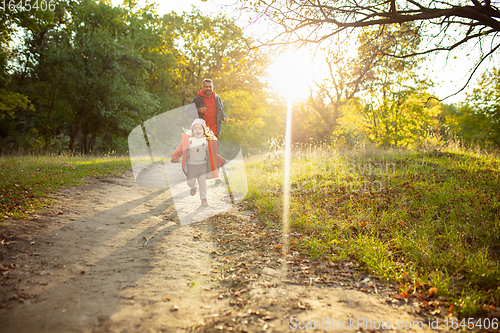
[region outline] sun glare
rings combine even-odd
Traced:
[[[269,68],[268,72],[269,76],[269,82],[275,91],[283,95],[287,101],[291,99],[295,100],[307,97],[309,93],[309,87],[313,82],[314,75],[312,63],[313,55],[303,51],[289,52],[281,54]]]
[[[313,82],[314,73],[312,69],[312,63],[313,57],[311,53],[309,57],[306,52],[295,51],[281,54],[269,68],[269,82],[275,91],[280,94],[285,98],[287,105],[286,130],[285,139],[285,153],[283,213],[283,243],[283,253],[287,253],[289,248],[288,237],[290,218],[289,210],[290,204],[290,185],[291,163],[292,107],[295,101],[307,97],[309,93],[309,87]],[[284,273],[286,270],[286,264],[282,266]]]

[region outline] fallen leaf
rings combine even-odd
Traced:
[[[441,312],[441,310],[439,309],[435,309],[437,310],[431,311],[431,314],[435,316],[436,315],[440,314]]]
[[[400,300],[404,300],[405,298],[406,297],[401,294],[396,294],[394,297],[394,299]]]
[[[438,291],[436,287],[432,287],[425,293],[430,296],[431,296],[437,293]]]

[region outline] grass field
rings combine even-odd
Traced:
[[[130,161],[128,156],[120,157],[94,157],[46,156],[29,156],[6,156],[0,157],[0,221],[9,217],[21,219],[37,212],[52,201],[53,195],[62,188],[81,184],[90,177],[101,177],[121,173],[130,167]]]
[[[310,148],[295,151],[292,159],[290,225],[301,237],[290,238],[291,248],[313,257],[328,256],[333,260],[356,260],[368,271],[382,279],[399,282],[402,296],[432,290],[449,299],[455,313],[464,317],[481,314],[485,308],[500,305],[500,158],[457,150],[426,152],[391,152],[359,150],[341,153],[334,150]],[[10,217],[21,219],[35,213],[52,201],[53,195],[62,188],[80,184],[90,177],[100,177],[121,173],[131,166],[128,157],[13,156],[0,158],[0,220]],[[267,154],[254,157],[247,162],[249,193],[245,201],[249,207],[255,209],[269,225],[281,225],[283,197],[283,151],[277,150]]]
[[[334,150],[309,148],[298,150],[293,154],[292,161],[290,218],[291,228],[303,236],[289,239],[291,247],[313,257],[328,255],[332,260],[356,260],[368,271],[382,279],[399,282],[402,296],[433,290],[447,298],[455,313],[464,317],[481,314],[486,308],[500,305],[500,158],[456,150],[427,152],[388,152],[363,150],[340,153]],[[249,207],[257,210],[263,219],[273,226],[281,224],[282,212],[283,152],[277,151],[253,158],[247,164],[249,194],[246,201]]]

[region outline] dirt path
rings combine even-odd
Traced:
[[[356,270],[356,263],[331,263],[327,260],[309,261],[296,253],[281,255],[279,230],[265,230],[251,213],[233,208],[226,212],[202,221],[181,226],[169,190],[137,187],[131,171],[117,177],[91,180],[88,184],[62,191],[55,204],[41,214],[24,221],[8,221],[0,231],[0,332],[250,332],[291,332],[291,326],[312,328],[314,321],[322,321],[322,331],[354,332],[366,327],[360,320],[369,320],[376,327],[378,323],[390,321],[396,331],[410,331],[397,329],[398,320],[408,324],[422,321],[428,331],[428,320],[414,313],[415,307],[390,297],[394,290]],[[209,200],[225,199],[215,186],[210,184],[208,191],[217,194]],[[439,318],[440,328],[444,328],[443,320]]]

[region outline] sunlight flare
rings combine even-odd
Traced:
[[[310,90],[309,87],[313,82],[314,74],[311,67],[313,57],[312,54],[308,55],[304,52],[283,53],[273,64],[269,70],[269,81],[275,91],[279,92],[285,99],[287,104],[286,123],[285,148],[285,164],[283,184],[283,221],[282,225],[283,231],[283,253],[286,257],[289,249],[290,211],[290,178],[291,174],[292,116],[292,109],[294,102],[302,98],[307,98]],[[286,271],[286,265],[284,265],[282,270]]]
[[[287,100],[286,133],[285,140],[285,161],[283,199],[284,200],[283,205],[283,253],[286,255],[288,252],[289,247],[289,243],[290,209],[290,188],[291,154],[291,148],[292,140],[291,142],[292,124],[292,111],[293,101],[294,101],[292,97],[288,97]],[[284,262],[286,265],[286,260]]]
[[[313,54],[310,52],[300,50],[295,52],[290,51],[286,53],[282,53],[272,64],[269,68],[268,72],[269,76],[269,82],[273,89],[284,97],[287,101],[291,99],[295,101],[296,100],[307,97],[309,93],[309,86],[313,84],[314,76],[313,65]]]

